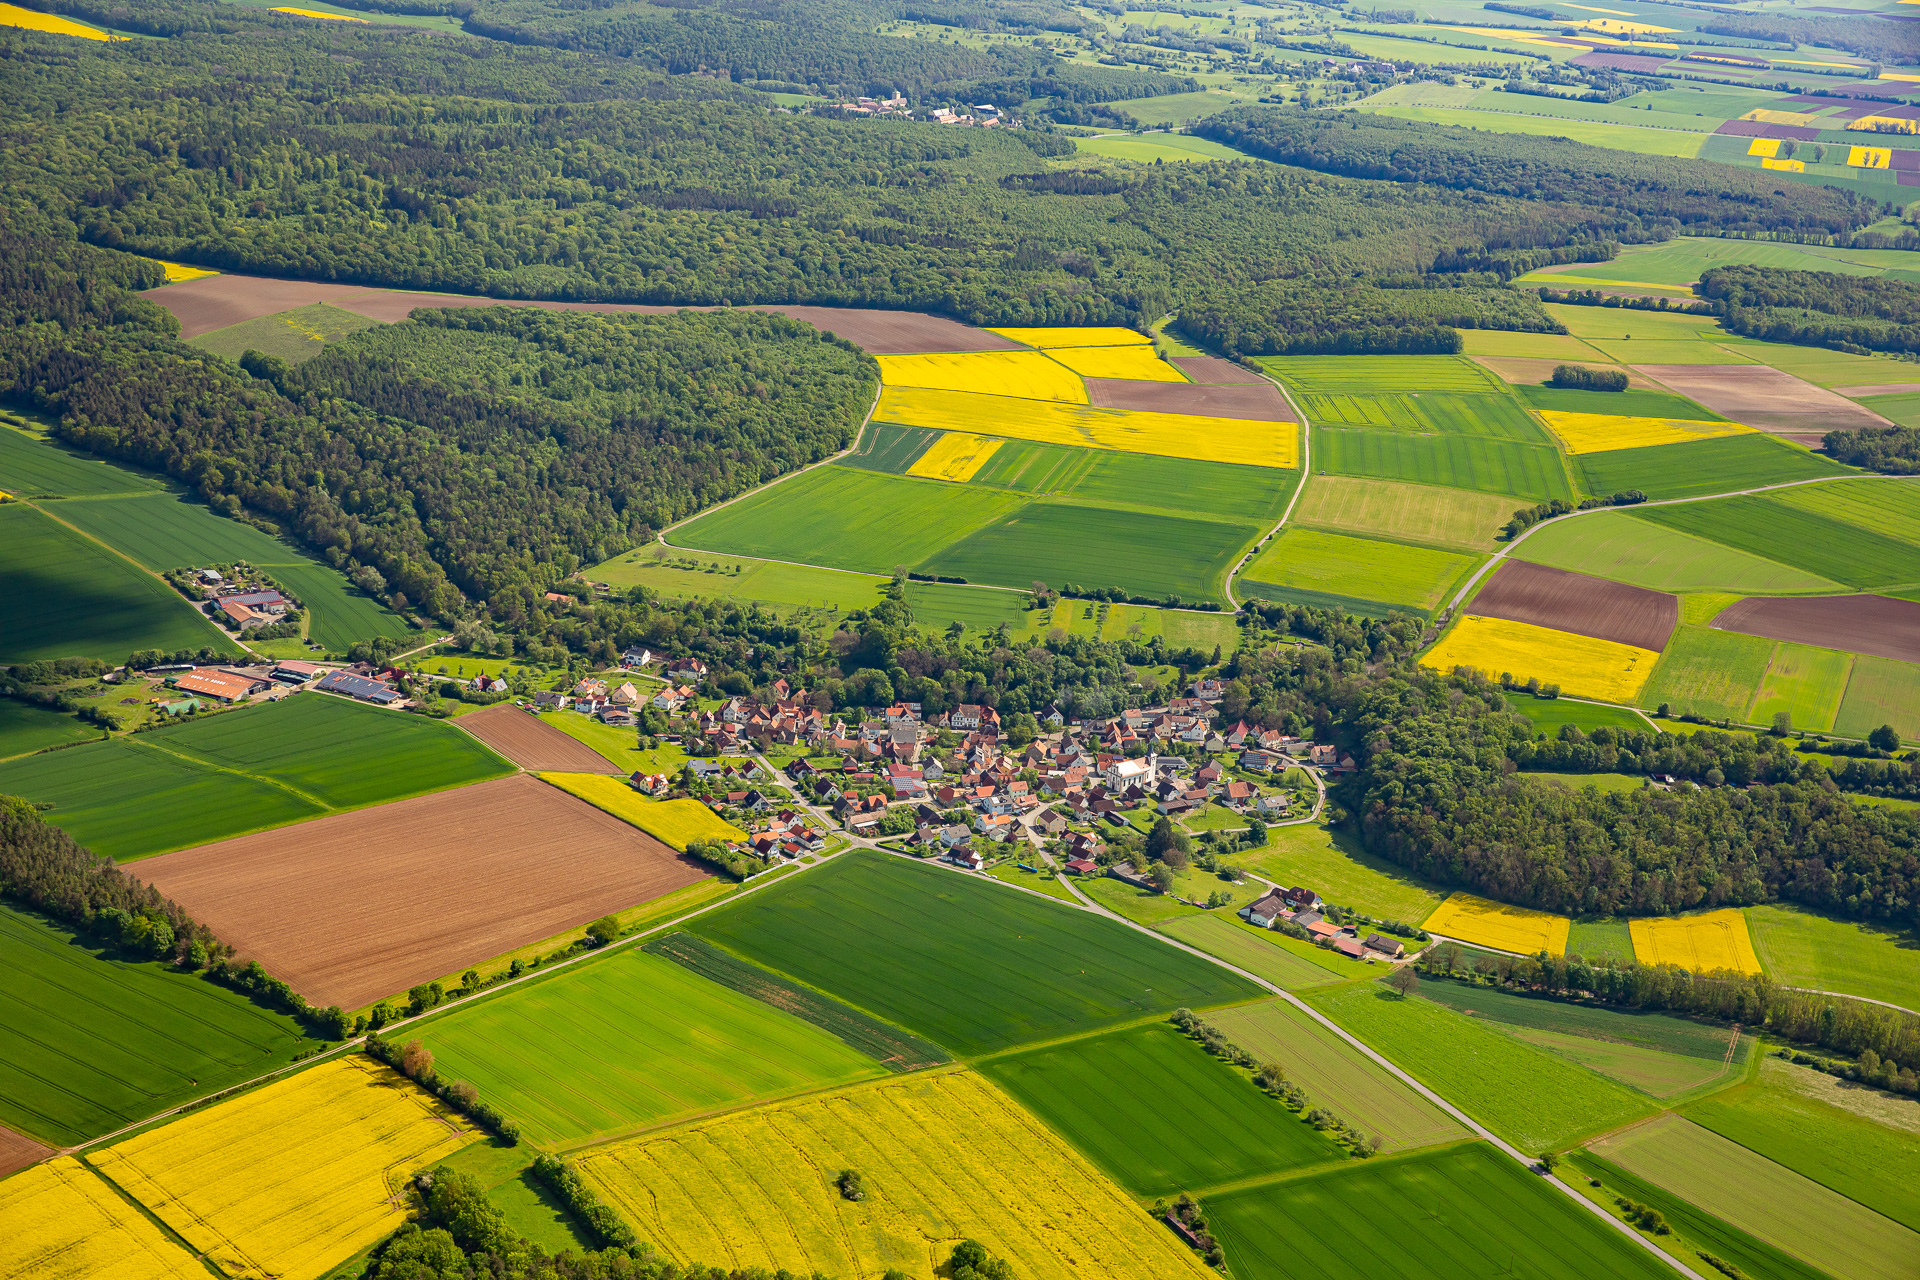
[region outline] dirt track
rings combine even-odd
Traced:
[[[1629,586],[1586,575],[1508,559],[1467,607],[1471,613],[1527,623],[1658,651],[1663,649],[1679,619],[1679,600],[1673,595]]]
[[[1729,607],[1712,620],[1712,628],[1912,662],[1920,662],[1920,603],[1874,595],[1816,597],[1745,598]]]
[[[138,873],[207,924],[245,959],[255,959],[316,1005],[353,1009],[696,882],[708,874],[699,865],[625,823],[528,775],[519,775],[190,849],[140,863]]]
[[[1093,405],[1107,408],[1264,421],[1294,421],[1297,417],[1277,388],[1270,383],[1255,385],[1202,385],[1093,378],[1085,379]]]
[[[37,1162],[52,1153],[53,1149],[31,1138],[0,1125],[0,1179]]]
[[[1196,383],[1211,385],[1270,385],[1258,375],[1228,360],[1212,357],[1172,357],[1170,361]]]
[[[457,719],[454,723],[521,768],[533,771],[600,773],[622,773],[620,769],[583,743],[533,715],[507,702]]]

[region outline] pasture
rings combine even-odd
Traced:
[[[1432,483],[1443,487],[1500,493],[1537,500],[1572,496],[1560,453],[1552,447],[1474,436],[1418,436],[1384,432],[1314,427],[1314,468],[1335,474],[1398,481]]]
[[[1261,1063],[1280,1063],[1291,1080],[1305,1091],[1311,1104],[1326,1107],[1366,1133],[1382,1137],[1384,1153],[1410,1149],[1471,1136],[1464,1126],[1319,1022],[1283,1000],[1273,999],[1211,1012],[1206,1019],[1220,1028],[1229,1040],[1249,1050]]]
[[[1099,1259],[1099,1274],[1118,1280],[1168,1280],[1211,1275],[1190,1251],[1073,1149],[980,1076],[963,1070],[921,1074],[747,1110],[594,1150],[578,1162],[584,1178],[648,1241],[674,1263],[779,1268],[801,1274],[872,1277],[894,1268],[917,1280],[933,1280],[959,1238],[976,1238],[1024,1280],[1067,1280],[1085,1275],[1087,1259]],[[848,1202],[833,1184],[838,1171],[851,1168],[864,1174],[865,1199]]]
[[[0,697],[0,760],[37,751],[53,745],[82,741],[102,735],[102,731],[76,717],[12,697]]]
[[[34,436],[11,425],[9,416],[0,416],[0,490],[17,497],[90,497],[95,495],[149,493],[159,490],[161,482],[70,449],[52,439]]]
[[[1617,707],[1562,698],[1552,699],[1530,697],[1520,692],[1507,694],[1508,708],[1526,717],[1536,733],[1556,736],[1562,726],[1571,724],[1585,732],[1604,727],[1644,732],[1648,727],[1647,721],[1635,712]]]
[[[0,508],[0,641],[0,662],[19,662],[67,656],[92,657],[119,663],[133,650],[213,647],[224,654],[238,652],[224,634],[162,581],[28,504],[10,503]]]
[[[1755,691],[1765,677],[1775,642],[1697,625],[1683,625],[1675,629],[1641,700],[1646,707],[1669,703],[1674,715],[1689,713],[1712,719],[1743,721]]]
[[[1636,518],[1712,540],[1753,555],[1770,555],[1791,566],[1861,589],[1910,584],[1920,580],[1920,559],[1913,544],[1816,512],[1793,507],[1773,498],[1748,494],[1706,502],[1648,508],[1635,513]]]
[[[797,609],[818,610],[828,614],[867,607],[876,602],[887,578],[812,566],[672,550],[656,545],[634,550],[585,571],[595,580],[623,590],[642,584],[669,598],[678,600],[726,598],[766,603],[782,611]]]
[[[1193,162],[1197,161],[1245,159],[1245,154],[1208,139],[1182,134],[1156,134],[1151,136],[1135,135],[1073,139],[1077,151],[1148,164],[1157,160]]]
[[[1556,955],[1565,954],[1570,921],[1567,917],[1501,903],[1456,890],[1429,916],[1422,927],[1428,931],[1474,945],[1525,955],[1547,952]]]
[[[1143,938],[1112,921],[894,857],[857,851],[690,922],[688,931],[927,1037],[958,1055],[992,1052],[1034,1040],[1095,1030],[1114,1023],[1183,1006],[1198,1008],[1255,995],[1258,988],[1205,961]]]
[[[1699,497],[1776,484],[1850,474],[1849,468],[1774,437],[1755,433],[1698,441],[1578,455],[1573,461],[1584,492],[1602,496],[1638,488],[1654,499]]]
[[[1150,1024],[1026,1050],[980,1062],[977,1069],[1073,1144],[1126,1189],[1143,1198],[1165,1196],[1351,1158],[1344,1150],[1257,1088],[1246,1072],[1220,1061],[1168,1024]]]
[[[1869,655],[1855,656],[1851,677],[1833,725],[1835,732],[1861,739],[1881,724],[1892,724],[1906,742],[1920,739],[1920,665]]]
[[[1774,646],[1767,671],[1744,718],[1750,723],[1770,725],[1777,714],[1786,713],[1795,728],[1832,731],[1842,698],[1848,688],[1854,655],[1782,641]]]
[[[1485,1026],[1430,1000],[1398,997],[1376,982],[1305,992],[1301,998],[1525,1152],[1560,1150],[1592,1134],[1611,1130],[1656,1111],[1650,1100],[1590,1070]]]
[[[1243,570],[1249,592],[1258,584],[1280,589],[1278,593],[1260,592],[1270,598],[1284,598],[1287,592],[1299,592],[1304,597],[1333,597],[1376,601],[1429,614],[1477,563],[1476,557],[1460,553],[1289,526],[1263,548]]]
[[[1158,932],[1206,952],[1288,991],[1326,985],[1356,975],[1352,962],[1280,933],[1255,928],[1224,914],[1203,913],[1182,915],[1156,926]]]
[[[1011,511],[919,563],[939,575],[1011,587],[1028,587],[1037,578],[1056,585],[1070,582],[1092,587],[1118,586],[1131,595],[1218,599],[1223,575],[1239,554],[1260,535],[1257,526],[1042,501]],[[1114,554],[1123,545],[1127,554]]]
[[[541,779],[629,823],[682,852],[689,844],[699,840],[746,841],[748,834],[717,815],[703,802],[690,797],[660,802],[640,795],[622,777],[601,773],[541,773]]]
[[[1318,1280],[1329,1275],[1418,1276],[1444,1280],[1474,1280],[1491,1275],[1525,1276],[1539,1280],[1658,1280],[1672,1273],[1651,1254],[1568,1200],[1565,1196],[1483,1142],[1403,1158],[1373,1161],[1311,1177],[1261,1185],[1208,1198],[1206,1206],[1211,1230],[1222,1243],[1235,1275],[1265,1280]]]
[[[1304,823],[1270,828],[1266,847],[1234,854],[1234,862],[1282,884],[1313,885],[1327,902],[1382,918],[1411,922],[1423,919],[1444,899],[1445,890],[1436,888],[1392,863],[1364,851],[1349,832],[1334,831],[1321,823]]]
[[[1593,1153],[1763,1242],[1847,1280],[1898,1280],[1911,1274],[1907,1261],[1920,1252],[1920,1235],[1757,1153],[1677,1115],[1667,1115],[1593,1144]]]
[[[1289,523],[1470,551],[1491,550],[1495,532],[1511,515],[1516,503],[1512,496],[1432,485],[1317,474],[1310,479]]]
[[[64,1147],[92,1138],[199,1095],[259,1075],[311,1044],[294,1020],[268,1011],[211,982],[157,962],[122,960],[32,913],[0,905],[0,966],[9,976],[0,987],[0,1123]]]
[[[0,1182],[0,1220],[9,1228],[0,1239],[0,1278],[7,1280],[204,1280],[208,1273],[204,1265],[77,1157],[64,1155]]]
[[[1031,400],[1087,404],[1087,393],[1081,378],[1064,366],[1035,351],[996,351],[955,354],[905,354],[876,356],[885,386],[959,392],[988,393]]]
[[[511,1117],[537,1142],[573,1144],[757,1099],[772,1098],[810,1088],[848,1084],[883,1073],[877,1062],[795,1015],[706,979],[672,961],[630,947],[434,1019],[415,1032],[434,1053],[440,1074],[474,1083],[482,1097]]]
[[[1844,591],[1842,584],[1762,555],[1736,550],[1710,539],[1652,522],[1628,511],[1613,510],[1548,521],[1536,526],[1513,550],[1514,558],[1657,590],[1672,592],[1735,592],[1743,594]]]
[[[1632,703],[1662,655],[1657,651],[1509,620],[1466,614],[1420,660],[1421,664],[1444,672],[1463,665],[1495,678],[1506,672],[1521,681],[1536,677],[1544,683],[1559,684],[1566,693],[1612,702]]]
[[[399,1226],[405,1215],[388,1182],[430,1164],[474,1139],[471,1126],[392,1070],[360,1054],[330,1061],[151,1129],[88,1156],[94,1167],[228,1275],[271,1275],[292,1280],[313,1280]]]
[[[1634,958],[1630,929],[1627,919],[1619,917],[1574,919],[1568,939],[1568,954],[1581,956],[1591,960],[1602,958],[1630,961]]]

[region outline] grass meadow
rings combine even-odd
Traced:
[[[1429,614],[1478,562],[1474,556],[1404,543],[1383,541],[1289,526],[1256,555],[1242,573],[1248,592],[1259,590],[1255,584],[1280,589],[1276,593],[1259,592],[1273,599],[1286,592],[1298,592],[1305,596],[1369,600]]]
[[[1840,464],[1770,436],[1756,433],[1641,448],[1582,454],[1573,460],[1585,492],[1603,496],[1630,489],[1640,489],[1653,499],[1698,497],[1781,483],[1853,474]]]
[[[1794,728],[1832,731],[1855,662],[1854,655],[1785,641],[1775,643],[1767,671],[1744,718],[1750,723],[1771,724],[1776,714],[1787,713]]]
[[[9,977],[0,987],[0,1123],[58,1146],[74,1144],[113,1130],[208,1091],[240,1082],[283,1063],[292,1053],[313,1046],[292,1018],[272,1013],[211,982],[157,962],[124,960],[94,948],[70,931],[23,910],[0,905],[0,967]]]
[[[1500,493],[1537,500],[1573,497],[1560,454],[1554,447],[1474,436],[1418,436],[1384,432],[1315,427],[1313,438],[1314,467],[1334,474],[1434,484],[1450,488]]]
[[[1465,551],[1491,550],[1496,532],[1517,506],[1513,496],[1431,485],[1328,475],[1314,475],[1296,507],[1289,523],[1439,546]]]
[[[1428,999],[1398,997],[1375,982],[1304,993],[1303,999],[1526,1153],[1562,1149],[1592,1134],[1609,1131],[1655,1112],[1648,1099],[1597,1073],[1490,1028]]]
[[[1657,1280],[1672,1273],[1652,1255],[1483,1142],[1398,1158],[1383,1158],[1309,1177],[1267,1184],[1210,1197],[1206,1206],[1211,1230],[1221,1242],[1235,1275],[1258,1280],[1320,1280],[1328,1275],[1419,1276],[1442,1280],[1478,1280],[1490,1276],[1524,1276],[1545,1280]]]
[[[0,421],[0,490],[16,497],[88,497],[97,495],[147,493],[159,491],[161,482],[65,448],[56,442],[27,434]]]
[[[1627,962],[1635,959],[1628,920],[1618,917],[1601,917],[1573,920],[1567,944],[1569,955],[1577,955],[1591,960],[1605,958]]]
[[[585,571],[590,578],[621,590],[642,584],[668,597],[681,600],[726,598],[764,603],[780,609],[814,609],[833,612],[867,608],[878,600],[885,577],[753,558],[671,550],[655,546],[628,552]]]
[[[1535,528],[1513,551],[1514,558],[1657,590],[1677,593],[1711,591],[1751,594],[1846,592],[1843,584],[1752,552],[1737,550],[1705,537],[1657,523],[1626,511],[1608,511],[1548,522]]]
[[[1775,641],[1693,625],[1676,627],[1642,696],[1643,706],[1669,704],[1674,715],[1690,713],[1711,719],[1743,720],[1755,691],[1766,676]]]
[[[1348,1153],[1255,1086],[1248,1073],[1218,1060],[1168,1024],[1149,1024],[1022,1051],[980,1062],[977,1069],[1071,1142],[1126,1189],[1141,1197],[1166,1196],[1351,1158]]]
[[[1647,721],[1639,713],[1619,707],[1564,698],[1549,699],[1533,697],[1517,692],[1506,694],[1509,709],[1526,717],[1536,732],[1556,737],[1561,727],[1571,724],[1586,733],[1602,727],[1644,732],[1648,729]]]
[[[1157,925],[1157,931],[1254,974],[1280,988],[1290,990],[1327,985],[1357,975],[1353,962],[1279,933],[1255,928],[1226,914],[1203,913],[1180,916]]]
[[[1256,995],[1259,989],[1210,963],[1155,943],[1109,920],[890,856],[856,852],[689,923],[690,932],[905,1027],[961,1055],[992,1052],[1035,1040],[1082,1032],[1179,1007],[1201,1007]]]
[[[415,630],[384,604],[348,583],[340,573],[317,561],[306,560],[262,566],[311,610],[310,637],[335,654],[344,654],[355,641],[380,636],[406,637]]]
[[[1362,850],[1347,832],[1336,832],[1319,823],[1303,823],[1270,828],[1266,847],[1234,854],[1234,862],[1282,884],[1314,885],[1325,901],[1386,919],[1416,922],[1427,917],[1446,895],[1444,890],[1428,884],[1399,867]]]
[[[1118,586],[1130,594],[1218,600],[1226,568],[1260,535],[1258,526],[1064,503],[1036,502],[1003,514],[975,532],[918,561],[937,574],[1008,587],[1028,587],[1036,578],[1057,585],[1069,582],[1091,587]]]
[[[1920,580],[1920,554],[1914,545],[1818,512],[1795,508],[1769,496],[1747,495],[1706,502],[1649,508],[1634,514],[1641,520],[1709,539],[1750,554],[1775,557],[1799,569],[1860,589],[1912,584]]]
[[[1837,733],[1861,739],[1880,725],[1891,724],[1907,742],[1920,738],[1920,665],[1869,655],[1857,655],[1833,728]]]
[[[73,716],[15,698],[0,698],[0,760],[30,753],[55,745],[81,741],[102,736],[102,731]]]

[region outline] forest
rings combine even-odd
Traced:
[[[1920,353],[1920,286],[1901,279],[1742,265],[1712,268],[1702,273],[1696,292],[1712,302],[1725,328],[1752,338],[1829,347],[1861,355],[1873,351]]]
[[[1902,64],[1920,60],[1920,35],[1899,22],[1887,22],[1869,11],[1819,10],[1745,14],[1715,10],[1713,19],[1699,26],[1702,33],[1775,42],[1790,47],[1801,44],[1839,49],[1866,58]]]
[[[1889,430],[1829,432],[1822,438],[1825,451],[1845,464],[1895,475],[1920,474],[1920,429],[1897,427]]]

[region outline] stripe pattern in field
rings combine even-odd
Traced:
[[[1156,384],[1186,385],[1185,377],[1177,368],[1159,359],[1150,347],[1129,345],[1085,348],[1047,348],[1048,356],[1086,379],[1130,380]]]
[[[1297,416],[1280,391],[1272,383],[1219,385],[1179,384],[1088,377],[1087,384],[1093,405],[1112,409],[1258,421],[1294,421]]]
[[[1229,361],[1215,357],[1173,357],[1171,362],[1181,369],[1193,383],[1213,385],[1265,384],[1265,380],[1258,374]]]
[[[1036,351],[951,354],[878,356],[883,383],[888,387],[969,393],[988,393],[1012,396],[1027,400],[1087,404],[1086,388],[1077,374]]]
[[[1764,431],[1780,434],[1817,446],[1824,432],[1836,430],[1877,430],[1889,425],[1885,419],[1856,403],[1778,369],[1758,365],[1732,367],[1636,364],[1634,368],[1726,417]]]
[[[1696,973],[1730,970],[1746,975],[1758,975],[1763,971],[1751,942],[1744,914],[1736,907],[1679,917],[1647,917],[1632,919],[1629,924],[1636,959],[1643,964],[1677,966]]]
[[[1654,651],[1663,650],[1679,620],[1679,602],[1676,596],[1509,558],[1474,598],[1471,606],[1475,613],[1565,631]]]
[[[1422,925],[1429,932],[1499,950],[1531,955],[1543,951],[1556,955],[1564,954],[1571,925],[1568,917],[1493,901],[1470,894],[1455,891]]]
[[[1715,629],[1827,647],[1907,662],[1920,662],[1920,603],[1878,595],[1851,595],[1830,597],[1744,598],[1716,616],[1710,625]],[[1916,561],[1915,574],[1920,577],[1920,561]]]
[[[553,727],[535,715],[514,705],[504,703],[458,719],[455,723],[519,767],[531,771],[560,771],[590,773],[619,773],[619,769],[585,744]]]
[[[0,1278],[7,1280],[206,1280],[208,1273],[192,1253],[181,1247],[75,1156],[63,1156],[0,1183]]]

